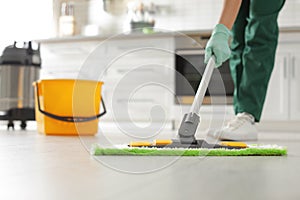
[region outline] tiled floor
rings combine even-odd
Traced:
[[[261,133],[259,143],[274,143],[287,146],[289,151],[288,156],[280,157],[124,157],[116,156],[96,157],[91,156],[85,147],[98,140],[105,143],[127,142],[129,137],[122,134],[106,131],[105,138],[102,134],[95,137],[73,137],[45,136],[37,134],[34,130],[24,132],[20,131],[8,132],[3,129],[0,133],[0,199],[61,200],[71,200],[134,199],[222,199],[226,200],[239,199],[300,199],[299,183],[300,177],[300,133],[267,132]],[[172,131],[162,136],[173,136]]]

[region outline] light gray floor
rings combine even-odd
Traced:
[[[49,136],[39,135],[34,130],[25,132],[21,131],[8,132],[3,129],[0,133],[0,199],[61,200],[71,200],[134,199],[228,199],[300,199],[300,133],[260,133],[259,143],[275,143],[289,147],[288,156],[282,157],[146,157],[124,157],[116,156],[96,157],[90,156],[85,146],[89,146],[94,140],[102,140],[106,139],[111,142],[127,142],[123,134],[111,133],[106,137],[101,136],[80,138],[76,137]]]

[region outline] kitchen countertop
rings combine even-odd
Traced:
[[[288,156],[278,157],[150,157],[106,156],[94,157],[90,155],[85,145],[94,140],[103,141],[126,142],[128,137],[116,132],[112,129],[106,129],[105,134],[100,132],[97,136],[84,138],[80,137],[52,136],[46,136],[39,134],[33,129],[25,131],[7,131],[3,125],[0,134],[0,189],[0,199],[45,200],[64,200],[69,199],[76,200],[143,199],[171,199],[175,200],[190,199],[219,199],[227,200],[242,199],[281,199],[298,200],[300,195],[299,187],[300,173],[300,132],[265,132],[259,134],[259,143],[275,143],[288,147]]]
[[[96,41],[100,41],[113,38],[114,39],[122,39],[149,38],[153,38],[172,37],[184,35],[202,35],[209,36],[211,32],[211,30],[201,30],[199,31],[187,31],[167,32],[157,32],[150,34],[146,34],[138,32],[126,32],[118,34],[111,34],[95,36],[84,36],[80,35],[69,37],[61,37],[45,39],[37,40],[37,42],[44,43],[53,43],[66,42],[87,41],[91,41],[95,40]]]
[[[208,30],[191,30],[187,31],[165,32],[157,32],[150,34],[145,34],[137,32],[135,33],[130,32],[126,32],[119,34],[112,34],[93,36],[83,36],[81,35],[69,37],[53,38],[36,40],[37,42],[44,43],[55,43],[68,42],[89,41],[100,41],[113,38],[114,39],[122,39],[147,38],[151,38],[172,37],[176,37],[184,35],[191,36],[196,36],[209,37],[211,33],[212,30],[206,29]],[[281,27],[280,30],[281,33],[300,33],[300,27]]]

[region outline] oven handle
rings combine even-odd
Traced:
[[[175,53],[179,55],[203,55],[205,54],[205,50],[177,50]]]

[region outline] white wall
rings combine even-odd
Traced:
[[[211,29],[218,21],[221,12],[223,0],[166,0],[155,0],[152,2],[157,2],[158,5],[162,3],[171,5],[172,11],[169,16],[158,16],[158,26],[165,27],[173,28],[179,30]],[[280,26],[283,27],[300,26],[300,0],[286,0],[285,4],[280,14],[278,21]]]
[[[59,3],[65,0],[10,0],[0,2],[0,24],[1,28],[0,47],[2,50],[3,45],[14,40],[26,40],[53,37],[54,33],[53,17],[53,1],[56,6],[54,13],[59,14]],[[156,27],[171,30],[186,30],[211,29],[217,23],[222,6],[222,0],[141,0],[146,4],[152,2],[161,7],[161,12],[156,15]],[[102,0],[73,0],[75,3],[75,11],[77,23],[77,34],[80,34],[84,25],[89,24],[95,24],[99,26],[102,32],[107,34],[112,33],[116,33],[124,30],[124,23],[126,26],[126,2],[131,0],[112,0],[116,5],[114,9],[118,10],[117,14],[111,14],[103,11]],[[278,21],[281,27],[300,27],[300,0],[286,0],[286,3],[281,13]]]
[[[54,35],[53,28],[52,2],[52,0],[9,0],[3,1],[0,2],[0,24],[1,28],[0,39],[0,47],[1,51],[6,45],[12,44],[13,40],[34,40],[34,39],[51,37]]]
[[[161,7],[161,12],[156,15],[156,27],[171,30],[187,30],[210,29],[217,23],[222,7],[223,0],[150,0],[143,0],[144,4],[149,4],[151,2]],[[124,30],[124,24],[126,20],[126,2],[129,0],[114,0],[118,5],[116,9],[119,9],[118,13],[123,13],[116,15],[107,13],[102,10],[102,0],[88,0],[90,1],[77,0],[77,20],[79,25],[86,23],[95,24],[99,25],[103,33],[111,32],[115,33]],[[300,27],[300,0],[287,0],[278,20],[280,27]]]

